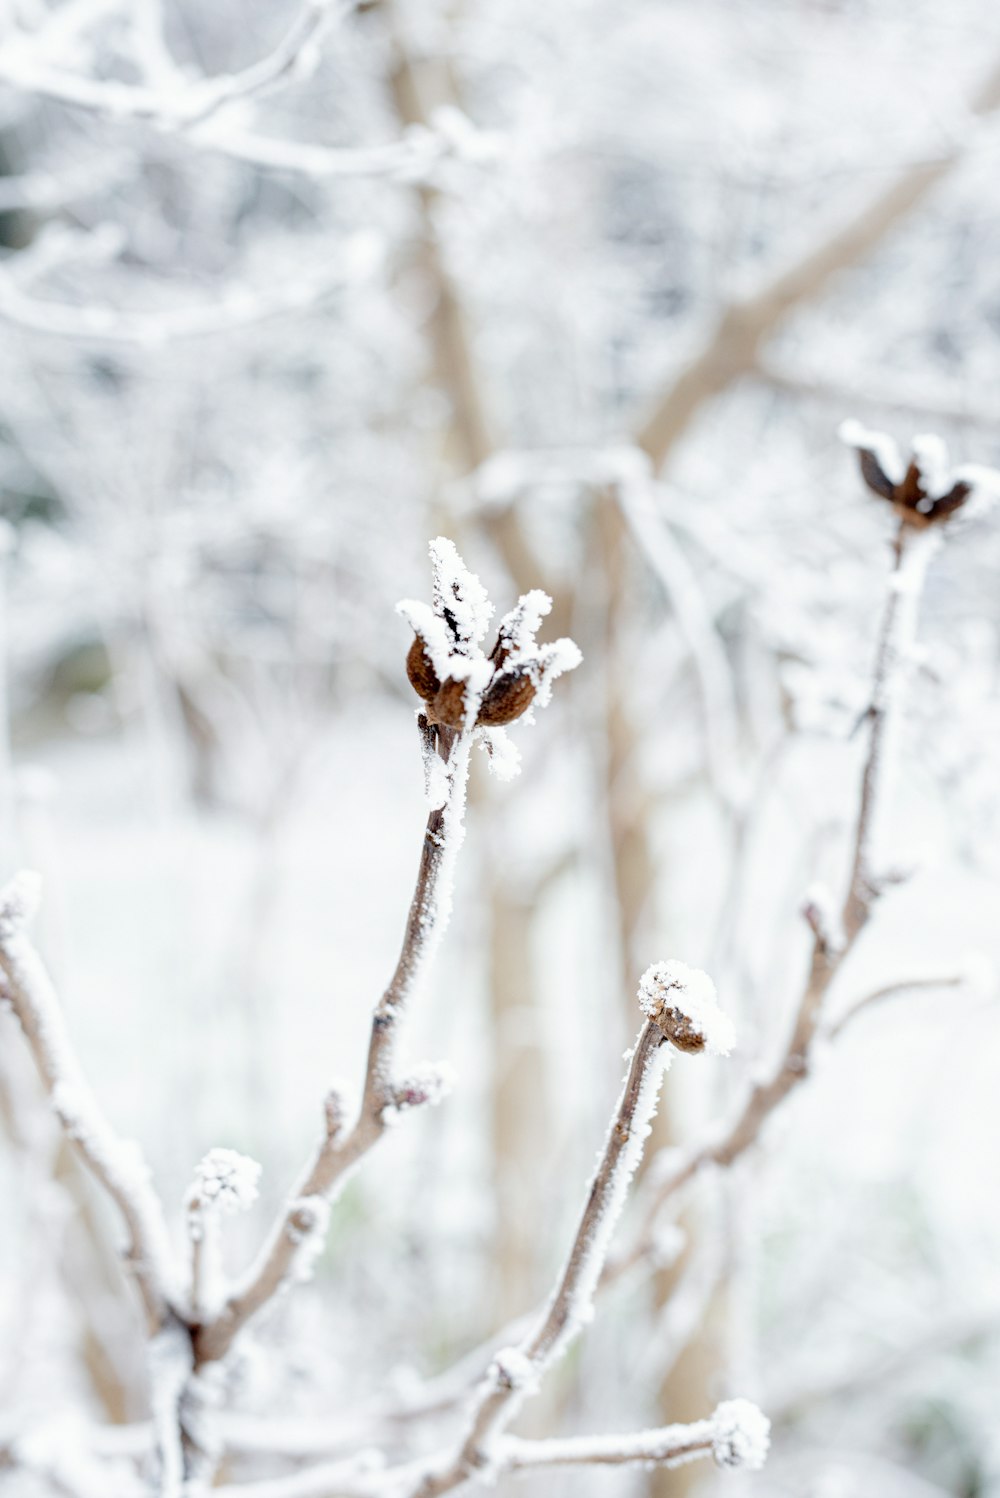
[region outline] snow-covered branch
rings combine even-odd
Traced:
[[[85,1164],[120,1210],[129,1233],[127,1260],[139,1289],[151,1331],[165,1322],[175,1295],[166,1228],[161,1204],[150,1183],[148,1169],[135,1144],[118,1138],[99,1107],[76,1059],[52,982],[25,929],[35,909],[39,891],[37,876],[22,872],[0,894],[0,994],[11,1005],[27,1041],[53,1110]]]
[[[308,1267],[325,1236],[331,1199],[402,1110],[438,1101],[446,1087],[443,1075],[423,1071],[411,1077],[396,1076],[396,1050],[400,1023],[427,974],[450,917],[455,865],[464,837],[464,818],[471,751],[478,739],[493,749],[494,768],[508,774],[511,756],[501,752],[504,726],[548,701],[557,675],[578,665],[580,654],[570,640],[539,646],[534,635],[549,605],[544,593],[528,594],[501,622],[496,643],[488,659],[481,648],[494,611],[478,578],[468,571],[451,542],[441,536],[432,543],[433,603],[406,601],[399,608],[416,633],[406,661],[410,681],[427,706],[418,716],[430,807],[413,896],[395,972],[374,1011],[360,1104],[352,1126],[344,1126],[342,1099],[328,1099],[324,1134],[261,1252],[215,1316],[198,1329],[195,1346],[199,1364],[223,1358],[242,1327]]]
[[[668,1055],[667,1043],[687,1052],[712,1051],[727,1053],[733,1042],[731,1026],[716,1004],[713,985],[705,975],[674,961],[653,965],[642,978],[639,1001],[646,1017],[630,1057],[627,1075],[563,1270],[539,1320],[517,1345],[499,1350],[474,1397],[467,1427],[455,1449],[432,1466],[406,1490],[407,1498],[435,1498],[494,1468],[504,1430],[593,1315],[593,1299],[632,1178],[640,1162],[653,1119]]]

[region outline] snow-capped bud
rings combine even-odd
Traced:
[[[756,1405],[746,1399],[733,1399],[720,1404],[711,1416],[713,1426],[712,1455],[717,1465],[729,1469],[760,1470],[765,1463],[770,1445],[770,1422]]]
[[[735,1033],[731,1022],[717,1004],[715,987],[708,975],[677,960],[652,964],[640,978],[639,1001],[643,1013],[657,1025],[664,1035],[677,1049],[691,1053],[706,1051],[712,1054],[728,1055],[735,1044]]]
[[[453,1089],[455,1077],[452,1067],[446,1062],[431,1063],[426,1062],[417,1066],[410,1075],[393,1085],[391,1107],[398,1112],[421,1106],[436,1106],[448,1096]]]
[[[198,1164],[188,1196],[189,1210],[216,1211],[225,1215],[233,1215],[248,1208],[257,1198],[261,1166],[251,1158],[231,1149],[222,1147],[210,1150]]]
[[[21,870],[0,891],[0,934],[9,935],[32,920],[37,911],[41,899],[42,881],[40,874],[29,870]]]
[[[524,664],[505,671],[499,671],[484,695],[477,720],[478,724],[491,727],[509,724],[519,718],[528,710],[535,698],[537,687],[531,676],[528,665]]]
[[[944,443],[936,435],[924,434],[913,437],[909,462],[904,461],[894,440],[885,433],[869,430],[855,419],[841,423],[838,434],[843,442],[857,451],[862,478],[872,493],[892,503],[901,519],[908,525],[919,528],[948,520],[960,510],[982,506],[983,502],[1000,495],[1000,473],[978,465],[964,465],[955,469],[950,468]]]

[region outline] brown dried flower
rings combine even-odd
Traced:
[[[1000,492],[1000,474],[978,465],[965,465],[953,471],[949,466],[943,441],[931,434],[913,438],[909,461],[904,463],[897,445],[888,434],[866,429],[857,420],[843,422],[838,432],[842,440],[858,452],[861,475],[870,491],[891,503],[904,523],[919,528],[946,521],[972,501]]]
[[[440,537],[431,544],[434,585],[432,605],[406,600],[398,608],[416,632],[405,662],[408,677],[418,695],[427,703],[427,722],[454,728],[470,727],[496,730],[522,717],[534,704],[546,705],[555,677],[579,664],[580,654],[573,641],[563,639],[541,646],[534,638],[543,618],[549,611],[552,602],[538,589],[527,593],[501,622],[497,639],[488,658],[481,648],[493,611],[479,578],[467,571],[452,542]]]

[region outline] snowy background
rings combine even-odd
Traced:
[[[220,1144],[261,1161],[260,1201],[226,1228],[232,1266],[251,1256],[313,1140],[332,1081],[359,1082],[371,1016],[398,950],[427,815],[399,599],[429,597],[428,540],[452,536],[503,612],[530,586],[555,597],[551,631],[575,638],[585,658],[534,726],[514,725],[524,771],[511,785],[491,780],[477,754],[451,927],[403,1039],[409,1061],[448,1059],[458,1080],[447,1102],[400,1121],[340,1198],[316,1273],[239,1344],[233,1405],[299,1429],[364,1428],[352,1411],[405,1397],[543,1299],[562,1260],[639,1020],[635,982],[660,957],[707,968],[739,1033],[733,1059],[675,1058],[656,1145],[699,1138],[781,1048],[807,964],[806,890],[842,887],[867,735],[865,717],[895,522],[835,433],[853,415],[901,440],[935,430],[959,462],[1000,464],[1000,21],[991,0],[621,0],[388,0],[356,5],[177,0],[0,0],[0,470],[4,743],[0,756],[1,872],[38,868],[46,886],[36,930],[86,1071],[119,1132],[141,1142],[183,1245],[183,1198],[197,1160]],[[759,1150],[686,1194],[680,1265],[623,1280],[517,1428],[530,1435],[621,1430],[697,1417],[734,1393],[756,1400],[773,1420],[771,1460],[763,1473],[575,1471],[502,1479],[529,1494],[752,1494],[754,1498],[1000,1498],[1000,1010],[990,972],[1000,960],[1000,510],[953,526],[930,571],[889,823],[890,860],[910,876],[884,896],[830,996],[830,1021],[880,984],[947,979],[874,1005],[818,1053],[815,1073],[769,1123]],[[115,1254],[119,1224],[59,1144],[14,1020],[0,1016],[0,1438],[73,1418],[132,1425],[147,1414],[141,1324]],[[27,1498],[56,1479],[12,1469],[0,1481]]]

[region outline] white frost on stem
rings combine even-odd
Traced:
[[[130,1235],[128,1259],[141,1293],[151,1332],[162,1324],[174,1299],[173,1275],[167,1233],[161,1204],[152,1186],[149,1171],[136,1144],[118,1138],[102,1112],[77,1061],[51,979],[24,928],[36,908],[41,884],[36,874],[22,872],[0,892],[0,993],[10,1004],[23,1030],[54,1112],[87,1166],[121,1211]]]

